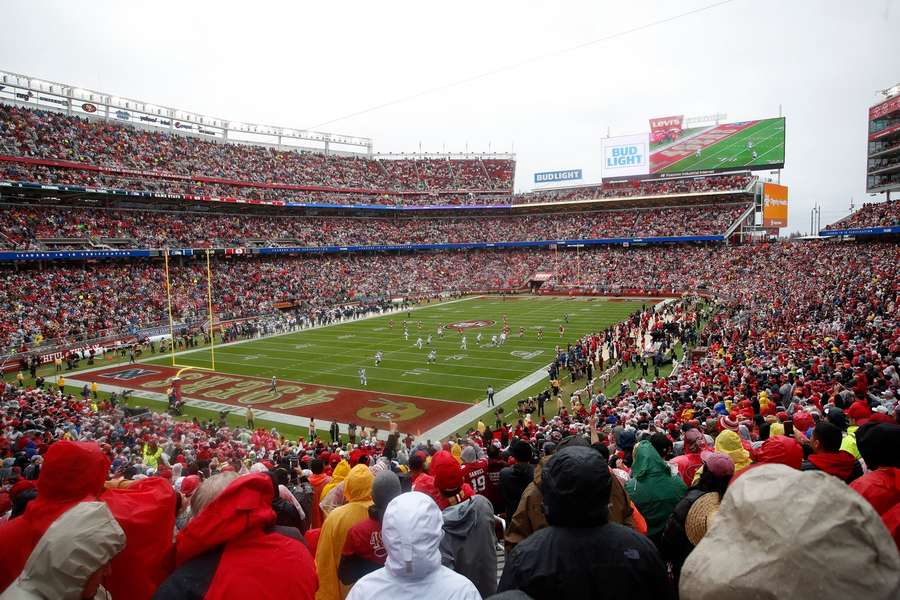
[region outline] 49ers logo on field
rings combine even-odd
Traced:
[[[494,325],[496,321],[490,320],[472,320],[470,321],[466,321],[451,323],[447,325],[447,328],[462,330],[470,328],[487,327]]]

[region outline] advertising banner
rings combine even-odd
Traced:
[[[869,120],[875,120],[896,111],[900,110],[900,95],[886,100],[878,105],[872,106],[869,110]]]
[[[602,175],[603,179],[645,175],[649,174],[649,139],[647,134],[634,135],[605,138],[602,143],[603,165]]]
[[[771,183],[765,183],[763,190],[763,226],[767,228],[778,228],[787,226],[788,210],[788,187]]]
[[[675,141],[681,136],[683,127],[684,115],[674,116],[650,119],[650,138],[651,144],[658,144],[670,141]]]
[[[582,178],[582,169],[571,169],[567,170],[540,172],[534,174],[534,184],[543,184],[565,182],[583,179]]]

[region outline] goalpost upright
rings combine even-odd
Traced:
[[[208,325],[210,342],[209,346],[211,363],[209,367],[181,365],[176,362],[174,318],[172,307],[172,288],[169,264],[169,250],[165,248],[163,254],[167,303],[167,309],[169,320],[169,328],[171,341],[170,348],[171,363],[173,367],[183,367],[182,371],[189,368],[205,370],[215,370],[215,321],[212,298],[212,278],[211,261],[212,249],[206,249],[207,303],[209,321]]]

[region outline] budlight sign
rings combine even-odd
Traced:
[[[624,136],[603,139],[603,178],[612,178],[645,175],[649,173],[649,142],[647,134]]]

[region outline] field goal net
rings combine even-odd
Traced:
[[[190,257],[191,264],[182,263],[179,267],[177,275],[173,275],[173,269],[170,263],[170,253],[167,248],[163,253],[166,300],[170,340],[168,348],[171,365],[179,370],[176,376],[189,369],[215,371],[216,320],[213,302],[215,284],[211,264],[212,249],[205,249],[205,261],[200,261]],[[177,253],[179,261],[185,261],[185,254]]]

